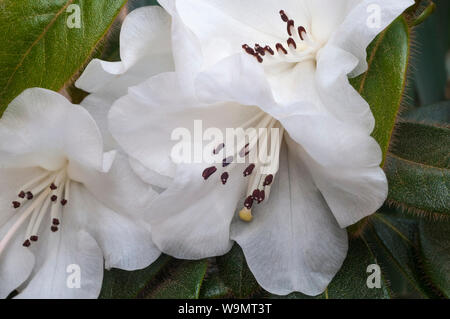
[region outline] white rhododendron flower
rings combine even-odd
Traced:
[[[374,127],[374,119],[368,104],[349,84],[348,77],[360,74],[366,69],[366,48],[376,35],[412,4],[412,0],[389,1],[379,0],[320,1],[292,0],[276,1],[162,0],[162,4],[172,16],[172,45],[176,72],[160,74],[134,87],[114,104],[109,115],[111,133],[125,151],[144,167],[170,179],[172,183],[153,204],[148,216],[155,244],[163,251],[178,258],[195,259],[221,255],[227,252],[235,240],[242,248],[249,266],[260,285],[270,292],[283,295],[295,291],[316,295],[323,292],[342,264],[348,248],[346,227],[375,212],[387,197],[387,180],[380,166],[382,158],[380,147],[370,135]],[[228,149],[226,140],[215,139],[213,154],[219,164],[197,163],[179,163],[174,160],[173,147],[178,144],[172,138],[180,127],[193,133],[196,120],[200,120],[204,129],[217,128],[225,135],[228,128],[266,128],[249,141],[241,139],[236,143],[242,147]],[[265,163],[258,160],[269,148],[273,150]],[[204,146],[202,141],[191,140],[192,150]],[[380,11],[374,21],[368,22],[374,8]],[[241,158],[257,160],[239,164]]]
[[[306,102],[314,104],[318,111],[328,113],[343,122],[369,133],[374,130],[374,119],[368,104],[348,82],[348,76],[357,76],[367,70],[366,49],[373,39],[407,8],[414,4],[413,0],[286,0],[279,1],[264,0],[162,0],[161,3],[183,27],[173,28],[174,39],[195,37],[196,49],[191,45],[186,49],[174,50],[175,63],[191,65],[189,72],[205,71],[196,81],[200,96],[209,101],[237,101],[243,104],[273,107],[288,107],[297,102]],[[249,58],[244,59],[242,52]]]
[[[4,298],[17,288],[20,298],[94,298],[98,296],[101,288],[104,268],[139,269],[147,266],[160,255],[160,251],[152,244],[150,231],[143,227],[139,217],[155,197],[155,193],[134,174],[124,156],[112,151],[105,153],[100,132],[94,120],[84,108],[70,104],[64,97],[54,92],[39,88],[26,90],[11,103],[0,120],[0,202],[2,206],[0,217],[0,297]]]

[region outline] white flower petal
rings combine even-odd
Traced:
[[[139,220],[130,218],[115,212],[101,203],[92,196],[87,189],[74,183],[71,195],[71,205],[67,208],[74,214],[81,225],[97,242],[103,252],[105,260],[105,266],[107,269],[116,268],[127,270],[135,270],[144,268],[148,266],[159,257],[160,251],[152,244],[151,234]]]
[[[101,135],[94,121],[87,111],[81,107],[73,105],[62,96],[55,92],[46,89],[34,88],[25,91],[12,101],[0,120],[0,157],[2,161],[1,165],[12,167],[23,167],[40,166],[47,169],[54,170],[61,167],[65,162],[66,158],[77,161],[84,165],[98,169],[102,166],[103,147]]]
[[[76,83],[76,86],[88,92],[94,92],[103,93],[107,97],[111,94],[117,97],[126,93],[126,88],[130,86],[138,83],[151,75],[170,70],[173,64],[170,54],[171,50],[170,22],[170,17],[162,8],[155,6],[150,6],[137,9],[131,12],[126,18],[122,26],[120,37],[121,62],[108,62],[95,59],[91,62]]]
[[[280,7],[273,1],[267,0],[255,2],[247,1],[244,2],[236,0],[226,1],[214,0],[210,1],[198,0],[185,0],[181,1],[176,1],[176,14],[178,14],[182,22],[193,32],[200,42],[201,47],[203,54],[203,67],[207,67],[218,62],[219,60],[237,52],[242,52],[242,44],[259,42],[264,43],[275,43],[281,40],[279,36],[286,33],[285,26],[281,20],[279,15]],[[292,4],[295,1],[287,1]],[[272,15],[265,12],[272,12]]]
[[[83,184],[94,196],[98,200],[108,207],[118,212],[125,214],[139,216],[143,214],[150,204],[155,198],[157,194],[151,187],[136,176],[129,164],[127,157],[121,153],[117,153],[110,169],[108,172],[99,172],[71,164],[68,171],[70,178]]]
[[[373,131],[375,124],[375,120],[369,105],[353,87],[349,84],[348,76],[359,62],[353,55],[339,48],[330,45],[323,49],[319,52],[317,60],[317,67],[315,79],[316,88],[322,101],[328,112],[345,123],[353,127],[357,127],[369,134]]]
[[[219,170],[205,181],[202,176],[202,172],[207,167],[203,165],[188,164],[179,166],[173,184],[155,200],[151,208],[152,213],[147,215],[149,221],[152,226],[152,234],[155,244],[164,252],[177,258],[190,259],[198,259],[225,254],[231,248],[232,244],[229,238],[230,224],[243,193],[246,181],[242,176],[242,170],[237,167],[228,171],[230,176],[226,185],[222,185],[220,178],[221,174]]]
[[[355,69],[351,72],[350,76],[356,76],[361,74],[367,70],[366,53],[366,49],[373,39],[407,8],[414,4],[413,0],[365,0],[358,3],[348,14],[342,24],[336,30],[329,40],[328,45],[336,46],[352,54],[359,59],[359,63]],[[376,18],[373,22],[370,18]]]
[[[173,178],[176,168],[171,157],[172,147],[180,141],[172,138],[172,133],[179,128],[194,133],[194,120],[202,120],[203,129],[212,128],[233,128],[238,127],[258,112],[258,108],[231,104],[201,105],[189,92],[185,92],[176,74],[172,73],[166,73],[154,77],[141,85],[131,88],[129,94],[118,100],[113,106],[109,115],[111,133],[126,153],[137,160],[143,165],[161,175]],[[148,113],[148,116],[141,116]]]
[[[0,256],[0,298],[5,298],[27,280],[33,269],[34,265],[34,256],[28,249],[22,246],[24,239],[24,234],[26,225],[24,225],[11,240]],[[20,216],[10,216],[9,221],[1,225],[0,223],[0,240],[4,237],[14,223]]]
[[[345,258],[347,250],[347,238],[346,231],[340,228],[319,191],[314,184],[306,167],[296,155],[286,150],[285,144],[282,149],[280,161],[280,168],[270,192],[270,196],[267,202],[253,208],[254,219],[248,224],[237,219],[232,225],[232,231],[231,238],[237,241],[243,249],[248,265],[260,285],[269,292],[282,295],[297,291],[310,295],[316,295],[322,293],[341,266]]]
[[[78,299],[97,298],[100,292],[103,278],[103,262],[102,251],[94,239],[86,232],[79,227],[72,216],[72,211],[69,215],[69,210],[65,210],[64,219],[57,233],[52,233],[48,228],[40,234],[39,240],[32,249],[34,250],[36,261],[36,265],[30,279],[21,292],[16,298],[23,299],[34,299],[38,298],[47,299]],[[77,276],[79,270],[80,288],[70,285],[77,282]]]
[[[364,142],[353,145],[354,158],[349,157],[352,152],[350,149],[348,155],[342,154],[342,163],[338,166],[324,166],[318,161],[311,158],[306,149],[299,146],[291,142],[291,151],[297,150],[299,158],[300,156],[308,167],[315,183],[323,196],[338,222],[341,228],[345,228],[374,213],[379,209],[387,198],[388,186],[386,177],[382,169],[375,163],[371,164],[367,161],[369,157],[364,156],[360,156],[364,149]]]
[[[162,175],[146,167],[137,160],[129,157],[129,162],[131,167],[136,174],[145,182],[152,185],[160,188],[161,189],[165,189],[169,187],[173,180],[172,178]]]

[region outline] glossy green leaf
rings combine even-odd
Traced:
[[[423,266],[428,278],[433,282],[433,284],[443,297],[450,298],[450,235],[450,223],[442,220],[433,223],[426,221],[420,221],[420,244],[422,255],[424,259]]]
[[[42,0],[25,1],[9,0],[1,0],[0,23],[2,30],[0,34],[0,114],[4,111],[10,101],[27,88],[34,87],[44,87],[52,90],[59,91],[77,75],[93,54],[110,27],[126,0],[56,0],[52,1]],[[78,8],[80,13],[80,29],[76,25],[76,17]]]
[[[205,277],[208,265],[208,260],[200,260],[198,261],[177,261],[177,265],[169,271],[169,274],[160,280],[150,291],[145,294],[145,298],[158,299],[199,299],[201,288]]]
[[[403,123],[398,126],[397,134],[398,138],[392,151],[388,157],[385,168],[389,183],[389,191],[388,200],[392,203],[413,212],[429,216],[433,215],[450,216],[450,198],[449,194],[450,182],[450,130],[446,128],[414,123]]]
[[[124,299],[130,299],[139,297],[139,295],[145,288],[148,285],[152,282],[162,269],[171,259],[169,256],[163,255],[151,265],[145,269],[136,271],[126,271],[117,269],[113,269],[109,271],[105,271],[101,293],[99,298],[106,299],[115,299],[119,298]]]
[[[352,85],[357,89],[370,105],[376,121],[376,123],[373,135],[381,147],[384,155],[387,153],[393,133],[395,122],[400,108],[405,87],[407,69],[409,57],[409,30],[405,19],[401,16],[389,27],[375,39],[368,49],[368,63],[369,67],[367,72],[356,78],[351,80]]]
[[[259,286],[247,265],[242,249],[241,249],[236,243],[228,254],[217,258],[217,263],[221,277],[226,286],[230,288],[232,295],[238,298],[247,298],[253,295],[259,288]]]

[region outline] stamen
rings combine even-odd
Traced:
[[[226,172],[224,172],[221,176],[221,180],[223,185],[225,185],[229,177],[229,174]]]
[[[61,205],[64,206],[66,205],[68,201],[66,199],[62,199],[64,200],[61,200]]]
[[[57,187],[53,182],[50,186],[51,191],[52,190],[56,190],[57,188]]]
[[[51,226],[51,230],[52,232],[56,232],[60,229],[56,226]]]
[[[264,201],[265,197],[265,192],[266,191],[262,190],[259,192],[259,196],[256,200],[258,204],[259,204]]]
[[[226,167],[232,163],[234,158],[233,156],[230,156],[228,157],[224,159],[223,158],[222,165],[224,167]]]
[[[291,36],[293,35],[293,32],[291,32],[295,29],[295,25],[294,20],[289,20],[287,23],[287,31],[290,37]]]
[[[273,175],[271,174],[269,175],[267,175],[264,181],[263,186],[267,186],[271,185],[271,184],[273,181]]]
[[[38,198],[29,205],[25,212],[23,212],[19,218],[9,230],[0,242],[0,256],[5,249],[7,245],[17,231],[22,225],[25,220],[29,217],[36,207],[40,206],[50,193],[51,189],[47,189],[41,194],[40,194]]]
[[[245,169],[243,173],[244,177],[246,177],[252,174],[253,171],[255,167],[255,164],[251,163],[253,164],[251,164]]]
[[[23,191],[21,191],[18,195],[18,197],[24,199],[26,195],[27,194]]]
[[[280,13],[281,18],[284,22],[288,22],[289,20],[289,19],[284,10],[281,10]]]
[[[303,26],[299,26],[301,27],[298,27],[298,33],[301,39],[302,40],[304,41],[305,40],[303,36],[303,34],[306,34],[306,30]]]
[[[295,40],[293,38],[289,38],[287,41],[287,43],[290,48],[295,50],[297,47]]]
[[[288,53],[286,49],[285,49],[281,43],[277,43],[276,46],[276,48],[279,54],[283,54],[287,55]]]
[[[244,207],[248,209],[251,209],[253,204],[253,200],[254,201],[252,196],[248,196],[245,201],[244,203]]]
[[[12,203],[14,208],[16,209],[20,207],[21,205],[21,203],[17,201],[13,201]]]
[[[51,201],[53,202],[56,202],[58,197],[56,195],[52,195],[51,197]]]
[[[23,246],[25,247],[29,247],[31,244],[30,239],[29,241],[28,239],[24,241]]]
[[[32,200],[34,197],[33,193],[32,192],[28,192],[26,193],[26,197],[28,200]]]
[[[217,171],[217,168],[214,166],[207,168],[203,171],[202,175],[205,180],[206,180]]]
[[[38,240],[38,236],[34,235],[30,237],[30,240],[34,242],[37,242]]]

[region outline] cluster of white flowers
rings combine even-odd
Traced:
[[[367,69],[366,50],[371,41],[410,5],[414,0],[160,0],[161,7],[143,7],[130,13],[123,24],[120,40],[121,62],[92,61],[75,85],[91,94],[79,105],[73,105],[57,93],[37,88],[26,90],[11,103],[0,122],[0,297],[6,297],[16,289],[20,298],[96,298],[100,292],[104,268],[141,269],[151,264],[162,252],[182,259],[197,259],[224,255],[236,241],[243,250],[249,267],[262,287],[272,293],[284,295],[296,290],[313,296],[323,292],[346,258],[348,243],[346,227],[375,212],[387,197],[387,180],[380,166],[382,158],[380,147],[370,135],[374,128],[374,119],[368,104],[350,84],[348,78],[362,74]],[[175,128],[191,128],[195,120],[202,120],[204,126],[218,128],[277,128],[282,135],[260,134],[239,153],[227,154],[220,143],[213,154],[223,158],[223,164],[212,166],[206,163],[175,163],[170,154],[175,144],[170,135]],[[259,170],[261,163],[233,163],[233,157],[261,151],[254,146],[261,141],[270,141],[275,150],[269,158],[270,171]],[[82,272],[81,286],[75,290],[67,285],[67,265],[79,265]],[[380,22],[375,26],[367,23],[368,7],[376,4],[380,9]]]

